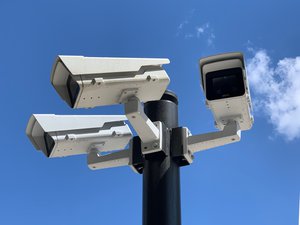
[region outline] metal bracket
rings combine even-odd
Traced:
[[[225,126],[223,130],[222,131],[212,132],[210,133],[191,136],[188,137],[188,149],[193,152],[196,152],[228,144],[240,141],[241,137],[241,133],[240,128],[238,122],[234,121],[229,121]]]
[[[142,152],[143,154],[147,154],[156,152],[163,151],[163,124],[159,121],[155,121],[157,122],[153,122],[153,123],[156,127],[158,130],[159,137],[157,139],[147,142],[142,142],[141,147],[142,145]]]
[[[156,122],[152,122],[147,116],[144,112],[143,106],[140,101],[137,97],[133,96],[133,97],[129,98],[127,102],[125,104],[125,112],[126,116],[130,122],[133,127],[136,131],[142,142],[142,150],[143,154],[147,154],[160,151],[163,149],[162,146],[162,123],[158,121]]]
[[[188,136],[190,136],[190,131],[185,127],[172,128],[171,141],[172,156],[179,166],[184,166],[189,165],[193,162],[194,156],[192,152],[188,149],[187,141]]]
[[[124,166],[129,165],[129,158],[131,151],[129,150],[122,150],[105,155],[100,155],[99,151],[97,150],[93,150],[88,153],[87,160],[88,167],[93,170],[108,168]]]
[[[133,137],[130,143],[130,149],[131,153],[129,159],[129,164],[134,172],[141,174],[143,173],[144,163],[144,157],[142,153],[141,145],[141,141],[140,137],[136,136],[134,137]]]
[[[143,172],[144,162],[144,154],[147,154],[162,151],[163,149],[163,133],[164,125],[158,121],[153,123],[153,124],[159,132],[160,137],[156,140],[145,143],[141,141],[141,139],[139,136],[133,137],[130,143],[129,149],[112,152],[105,155],[101,155],[101,148],[102,150],[106,142],[93,143],[90,147],[87,158],[87,163],[89,168],[93,170],[124,166],[129,165],[133,170],[133,171],[141,174]]]
[[[126,102],[129,98],[133,97],[138,95],[138,88],[131,88],[129,89],[124,89],[121,94],[119,98],[119,102],[122,103]]]

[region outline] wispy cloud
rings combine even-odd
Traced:
[[[183,29],[186,24],[188,24],[188,20],[187,20],[183,21],[183,22],[179,24],[178,28],[177,28],[179,31]]]
[[[185,39],[190,39],[194,37],[194,34],[190,33],[186,33],[184,36]]]
[[[177,31],[176,36],[180,36],[185,38],[183,39],[196,39],[205,40],[205,41],[208,46],[212,46],[214,45],[214,41],[216,37],[211,26],[209,22],[203,23],[199,23],[197,16],[195,11],[193,11],[184,19],[177,27]]]
[[[207,44],[210,46],[212,46],[214,43],[215,36],[214,33],[210,33],[207,39]]]
[[[269,120],[274,126],[277,133],[283,136],[288,140],[293,140],[300,137],[300,57],[290,58],[284,58],[280,60],[275,64],[273,64],[271,59],[266,50],[262,50],[254,51],[253,48],[249,50],[253,52],[254,56],[247,61],[247,70],[251,87],[254,92],[254,107],[257,110],[262,111],[268,116]]]
[[[206,32],[210,27],[209,23],[206,23],[201,26],[198,26],[194,29],[196,29],[196,34],[197,38],[198,38]]]
[[[177,31],[176,36],[180,36],[178,35],[182,34],[182,32],[190,22],[194,16],[195,12],[194,8],[193,10],[190,11],[186,17],[177,27]]]

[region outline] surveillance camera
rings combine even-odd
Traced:
[[[200,59],[200,66],[202,86],[206,97],[206,105],[212,110],[215,120],[215,124],[218,129],[222,130],[227,123],[233,120],[238,122],[241,130],[247,130],[251,128],[254,121],[252,113],[251,99],[243,55],[244,54],[236,52],[237,53],[229,53],[212,56]]]
[[[129,97],[136,96],[143,102],[155,100],[159,100],[165,91],[170,81],[170,80],[162,65],[170,63],[168,59],[127,58],[106,58],[94,57],[72,56],[58,56],[53,67],[51,78],[51,82],[54,87],[63,100],[72,108],[90,108],[98,106],[117,104],[126,102]]]
[[[61,157],[88,153],[92,150],[103,151],[109,151],[123,149],[129,142],[132,136],[130,128],[125,124],[126,116],[78,116],[46,114],[35,114],[30,117],[27,127],[26,133],[34,146],[37,150],[42,150],[47,157]]]

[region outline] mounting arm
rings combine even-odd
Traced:
[[[126,116],[136,131],[141,141],[141,154],[146,154],[161,151],[163,150],[163,132],[164,126],[160,121],[153,122],[148,118],[144,112],[144,108],[140,101],[137,97],[134,96],[129,98],[125,104],[125,112]],[[132,142],[129,150],[122,150],[118,151],[105,155],[101,155],[101,149],[105,143],[96,143],[91,146],[87,159],[88,167],[93,170],[100,169],[123,166],[130,165],[134,171],[139,172],[138,170],[134,168],[135,164],[139,164],[133,160],[135,154],[132,149]]]
[[[147,154],[155,152],[164,151],[163,146],[163,135],[164,126],[160,121],[152,122],[147,116],[144,112],[144,108],[141,102],[136,96],[129,97],[125,105],[125,113],[127,118],[130,122],[133,127],[136,131],[141,140],[142,150],[143,154]]]
[[[210,133],[191,136],[188,137],[188,149],[193,152],[197,152],[224,145],[240,141],[241,137],[241,133],[239,125],[236,121],[229,121],[222,131],[212,132]]]
[[[154,124],[147,116],[144,112],[143,106],[140,101],[137,97],[133,96],[134,97],[129,98],[127,102],[125,104],[125,113],[127,118],[130,122],[143,142],[146,143],[154,141],[159,139],[159,130]]]
[[[93,151],[93,150],[89,152],[88,155],[87,159],[88,167],[93,170],[100,169],[116,167],[124,166],[129,165],[130,150],[123,150],[111,153],[106,155],[102,155],[102,156],[97,152],[99,151]]]

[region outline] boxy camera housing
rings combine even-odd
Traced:
[[[236,52],[234,53],[229,53],[212,56],[200,59],[201,82],[206,98],[206,104],[211,110],[215,120],[215,124],[218,129],[222,130],[227,123],[232,120],[238,122],[241,130],[247,130],[251,128],[254,121],[252,113],[251,99],[250,94],[249,87],[246,75],[246,70],[244,60],[242,53]]]
[[[135,96],[139,98],[141,102],[145,102],[155,100],[159,100],[165,91],[170,81],[170,80],[162,65],[170,63],[168,59],[127,58],[110,58],[94,57],[72,56],[58,56],[53,67],[51,77],[51,82],[54,87],[63,100],[72,108],[90,108],[98,106],[118,104],[126,102],[129,97]]]
[[[27,135],[37,150],[41,150],[48,157],[61,157],[88,153],[92,150],[97,150],[98,152],[124,149],[132,137],[132,133],[128,126],[124,121],[127,120],[125,116],[89,116],[83,115],[77,116],[46,114],[33,114],[29,120],[26,130]]]

